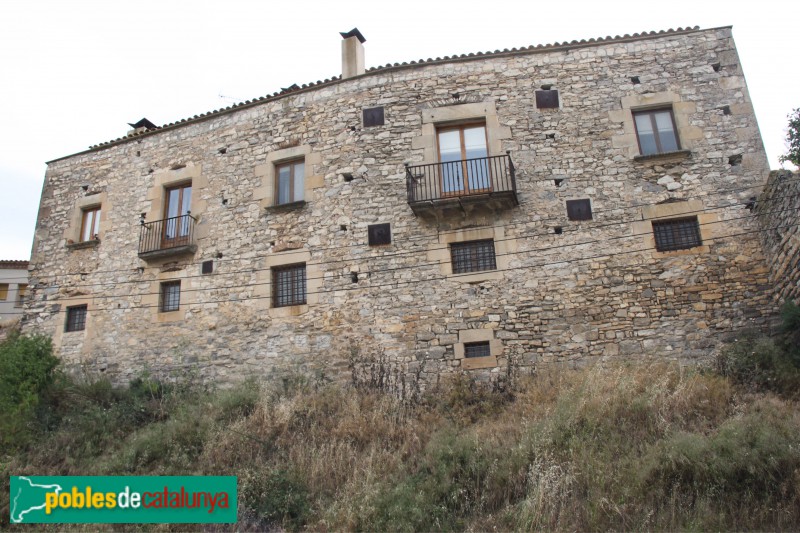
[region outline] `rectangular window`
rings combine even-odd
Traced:
[[[491,356],[490,345],[490,341],[482,341],[484,342],[464,343],[464,354],[465,358],[483,357],[487,357]]]
[[[592,216],[591,203],[589,199],[581,199],[579,200],[567,200],[566,202],[568,218],[573,221],[592,220]]]
[[[272,285],[273,307],[281,307],[297,305],[302,305],[306,303],[306,265],[304,263],[294,265],[275,267],[272,270]]]
[[[99,230],[101,211],[101,206],[95,206],[97,207],[85,208],[82,212],[82,222],[80,236],[80,241],[84,242],[92,240],[99,234]]]
[[[68,332],[81,331],[85,329],[88,305],[80,305],[82,306],[67,307],[67,317],[65,327],[65,331]]]
[[[5,283],[1,284],[0,285],[0,301],[4,301],[6,300],[8,296],[9,284]]]
[[[453,274],[457,274],[491,270],[496,270],[496,259],[494,246],[492,238],[487,240],[473,241],[453,243],[450,246]]]
[[[473,124],[438,129],[437,135],[440,169],[440,187],[443,196],[457,196],[479,192],[489,192],[491,188],[491,177],[488,162],[488,155],[486,131],[485,124]]]
[[[179,310],[180,304],[180,293],[181,281],[172,281],[170,282],[165,282],[161,283],[159,310],[161,312],[170,312]]]
[[[27,291],[27,284],[19,284],[17,287],[17,298],[15,303],[15,307],[22,307],[24,304]]]
[[[653,221],[652,224],[655,240],[656,249],[660,252],[688,249],[702,245],[702,242],[698,220],[696,216],[687,218],[666,220],[662,221]]]
[[[275,193],[276,205],[286,204],[303,201],[304,197],[304,160],[297,160],[276,165],[276,175]]]
[[[672,109],[640,111],[633,113],[639,147],[641,155],[649,155],[676,151],[680,149]]]
[[[192,185],[189,183],[178,186],[169,188],[166,191],[164,211],[165,219],[162,231],[162,248],[169,248],[184,245],[190,243],[190,235],[192,228],[190,211],[191,207]]]

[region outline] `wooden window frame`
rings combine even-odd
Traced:
[[[5,301],[7,300],[10,288],[10,284],[6,283],[0,283],[0,301]]]
[[[17,284],[17,293],[14,305],[14,307],[23,307],[24,305],[25,297],[27,293],[28,284]]]
[[[181,218],[185,215],[181,213],[184,200],[184,194],[187,189],[193,189],[192,181],[188,181],[175,184],[171,184],[164,188],[164,193],[163,222],[161,231],[162,247],[166,248],[178,246],[190,243],[192,230],[190,224],[182,222]],[[175,190],[179,190],[178,201],[178,214],[174,217],[169,217],[170,197],[170,193]],[[168,238],[169,220],[175,217],[174,228],[175,235]],[[187,209],[187,214],[191,216],[191,209]],[[191,207],[191,196],[188,203]]]
[[[681,150],[680,138],[678,134],[678,130],[673,110],[671,106],[669,107],[661,107],[649,109],[635,110],[632,111],[633,124],[636,134],[637,143],[640,155],[645,156],[652,156]],[[662,144],[655,119],[655,114],[661,112],[669,112],[671,121],[673,134],[675,138],[676,146],[676,150],[668,151],[663,150]],[[648,116],[654,133],[654,140],[656,144],[657,152],[649,154],[644,154],[642,150],[641,141],[636,118],[644,115]]]
[[[691,249],[702,246],[703,242],[698,217],[692,216],[686,217],[657,220],[652,220],[653,233],[656,250],[659,252],[668,252]],[[686,224],[676,230],[682,234],[680,241],[676,238],[671,228]],[[664,241],[669,237],[668,242]]]
[[[436,150],[437,160],[440,166],[443,165],[440,144],[440,135],[442,132],[455,131],[459,131],[459,135],[460,145],[463,189],[455,191],[445,191],[443,180],[440,175],[439,185],[442,198],[449,197],[463,196],[469,194],[477,194],[488,193],[492,191],[493,178],[491,174],[492,166],[488,164],[489,152],[489,147],[488,128],[485,120],[480,121],[473,121],[456,124],[451,124],[437,125],[435,131]],[[487,161],[488,187],[481,189],[471,189],[469,186],[469,179],[464,136],[464,130],[475,126],[481,126],[484,130],[484,143]]]
[[[79,237],[79,242],[88,242],[92,240],[96,240],[99,236],[99,226],[102,207],[99,205],[82,208],[81,219],[81,225]],[[89,233],[88,238],[84,238],[85,231],[89,227],[92,231]],[[87,227],[87,219],[89,223]],[[93,231],[96,227],[97,231]]]
[[[88,305],[82,305],[67,307],[67,312],[64,332],[76,332],[85,330],[86,323],[88,312]]]
[[[305,157],[288,160],[279,162],[274,164],[274,194],[275,206],[283,206],[303,202],[305,198]],[[290,168],[289,183],[289,201],[281,203],[280,200],[281,193],[280,184],[280,170],[285,167]],[[303,163],[303,197],[299,200],[294,200],[295,196],[295,168],[298,163]]]
[[[450,249],[452,269],[452,274],[466,274],[476,272],[484,272],[497,270],[497,262],[496,251],[494,245],[494,239],[482,239],[478,240],[457,242],[450,243]],[[480,255],[485,254],[487,250],[484,246],[491,245],[491,268],[483,268],[482,262],[486,259]],[[460,250],[467,250],[470,256],[467,263],[456,259]]]
[[[159,293],[159,312],[165,313],[170,312],[174,312],[180,310],[180,306],[181,280],[175,280],[173,281],[169,281],[161,282]],[[175,287],[177,287],[177,300],[175,303],[173,294],[167,294]]]
[[[303,305],[307,305],[308,295],[307,274],[306,263],[295,263],[293,264],[283,265],[272,267],[271,272],[272,294],[272,307],[277,308]],[[302,272],[302,279],[295,279],[300,272]],[[302,291],[295,291],[302,282]],[[283,280],[282,276],[290,276],[289,280]],[[288,292],[284,293],[284,287],[288,287]]]

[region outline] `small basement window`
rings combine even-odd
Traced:
[[[688,218],[674,219],[659,221],[653,221],[652,224],[655,240],[656,250],[660,252],[688,249],[702,245],[699,223],[697,217],[693,216]]]
[[[567,200],[566,202],[567,212],[569,220],[575,221],[592,220],[593,216],[592,215],[591,203],[589,199],[579,199],[577,200]]]
[[[483,342],[464,343],[464,354],[465,358],[487,357],[491,356],[490,345],[490,341],[481,341]]]

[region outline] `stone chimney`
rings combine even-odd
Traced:
[[[363,44],[366,40],[357,28],[353,28],[350,32],[339,32],[343,39],[342,44],[342,79],[344,79],[360,75],[365,73],[364,49]]]

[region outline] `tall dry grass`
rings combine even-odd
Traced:
[[[2,475],[26,473],[161,474],[222,474],[239,476],[240,529],[436,531],[440,530],[624,530],[657,529],[794,530],[800,522],[800,420],[794,401],[739,389],[726,378],[664,363],[572,369],[553,369],[519,380],[503,391],[486,390],[462,375],[444,383],[411,404],[372,389],[298,381],[282,387],[257,386],[253,381],[229,391],[174,391],[141,385],[133,392],[97,390],[73,405],[61,405],[65,421],[47,434],[42,444],[7,460]]]

